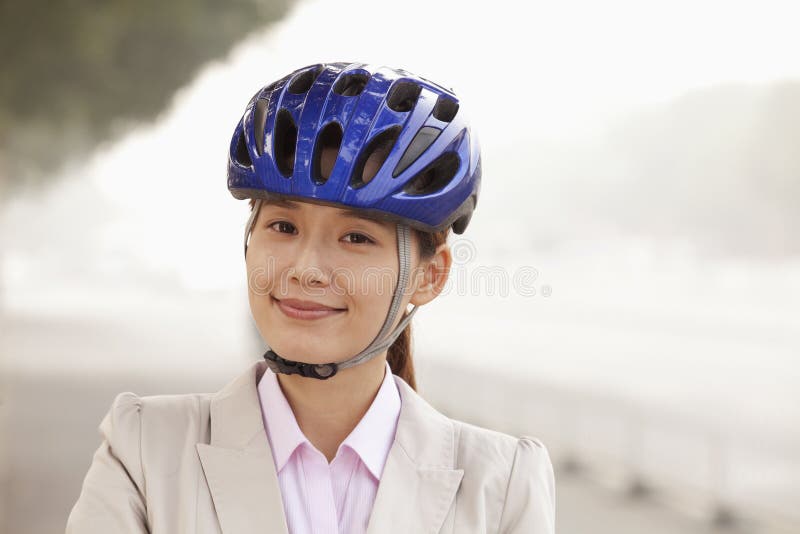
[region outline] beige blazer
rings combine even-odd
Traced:
[[[264,428],[256,383],[267,367],[264,361],[256,362],[217,393],[143,396],[127,392],[118,394],[99,426],[103,441],[95,453],[78,498],[67,520],[66,534],[273,534],[288,534],[274,462]],[[401,395],[402,405],[395,437],[380,481],[368,527],[368,534],[421,533],[501,533],[554,534],[555,494],[554,474],[547,448],[535,437],[518,438],[446,417],[431,406],[400,377],[393,375]]]

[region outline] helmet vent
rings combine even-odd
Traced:
[[[438,98],[433,110],[433,116],[438,120],[445,122],[451,122],[456,115],[460,105],[457,102],[450,98],[440,95]]]
[[[246,145],[244,131],[240,130],[235,152],[235,158],[236,162],[243,166],[248,167],[252,167],[252,161]]]
[[[434,193],[442,189],[454,178],[460,163],[460,159],[456,152],[447,152],[441,155],[413,178],[406,184],[403,190],[406,194],[413,195],[426,195]]]
[[[334,93],[343,96],[357,96],[363,91],[369,79],[368,75],[361,73],[355,73],[351,74],[346,74],[341,76],[334,85],[333,89]]]
[[[393,177],[395,178],[404,171],[419,158],[422,153],[433,143],[441,132],[438,128],[427,126],[419,130],[409,145],[393,172]]]
[[[341,125],[334,121],[326,125],[318,137],[315,145],[313,163],[313,179],[318,184],[324,184],[330,176],[333,168],[338,156],[343,136],[343,131]]]
[[[259,156],[263,155],[264,147],[263,145],[264,141],[264,135],[266,116],[266,109],[269,101],[264,99],[259,99],[256,103],[254,113],[255,145],[256,151]]]
[[[371,181],[378,172],[387,158],[395,144],[401,130],[401,126],[393,126],[383,131],[374,137],[365,148],[360,155],[352,176],[350,183],[351,187],[357,188],[365,185]]]
[[[283,107],[277,114],[274,132],[274,157],[279,170],[285,177],[289,177],[293,174],[298,131],[294,121],[290,112]]]
[[[409,82],[397,82],[392,87],[387,98],[387,104],[390,109],[397,112],[406,112],[411,110],[416,103],[422,88],[417,84]]]
[[[308,91],[311,87],[316,79],[323,69],[321,65],[307,70],[295,76],[287,88],[288,92],[294,94],[302,94]]]

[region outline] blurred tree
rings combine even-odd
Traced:
[[[187,83],[204,62],[222,55],[249,33],[283,17],[294,0],[169,0],[117,0],[106,2],[92,0],[28,1],[0,0],[0,61],[3,71],[0,82],[0,192],[48,180],[48,173],[71,156],[79,157],[100,142],[113,138],[132,122],[152,119],[165,107],[174,91]]]

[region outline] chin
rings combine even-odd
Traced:
[[[301,344],[293,343],[289,340],[283,340],[289,342],[278,342],[274,344],[268,343],[270,348],[282,357],[290,360],[301,361],[308,363],[328,363],[335,360],[331,355],[331,343],[317,342],[309,340]]]

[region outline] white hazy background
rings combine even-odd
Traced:
[[[241,238],[248,207],[230,196],[225,185],[225,158],[230,136],[250,96],[261,86],[299,67],[321,61],[361,61],[401,67],[455,89],[481,141],[484,160],[480,203],[467,233],[451,240],[458,253],[452,276],[479,281],[481,265],[511,277],[521,268],[536,269],[533,297],[511,289],[504,295],[480,281],[477,291],[451,291],[416,314],[415,345],[423,393],[457,416],[541,436],[556,461],[573,459],[671,485],[676,495],[695,487],[711,512],[720,501],[778,526],[796,525],[800,486],[800,257],[773,234],[755,237],[773,243],[768,254],[724,254],[713,240],[697,238],[680,220],[684,202],[687,212],[743,186],[724,177],[671,192],[625,187],[634,178],[646,184],[649,177],[631,162],[658,152],[647,140],[626,146],[644,119],[669,134],[670,105],[689,95],[713,95],[716,88],[732,87],[746,96],[777,83],[800,80],[800,35],[795,2],[492,2],[491,9],[480,3],[407,1],[395,5],[347,0],[301,2],[283,22],[243,41],[224,60],[209,63],[154,122],[138,125],[118,142],[99,147],[89,159],[68,166],[52,188],[11,198],[0,214],[0,309],[9,325],[0,364],[10,374],[96,380],[103,376],[197,374],[219,387],[261,354],[247,306]],[[518,406],[504,405],[511,423],[483,414],[436,378],[436,370],[456,368],[491,372],[486,395],[502,397],[507,378],[523,378],[542,409],[532,422]],[[745,123],[704,123],[705,104],[698,106],[697,142],[708,143],[710,173],[731,153],[714,152],[714,143]],[[632,206],[637,216],[613,218],[612,202]],[[683,146],[687,140],[666,137],[665,157],[648,168],[670,163],[670,142]],[[665,219],[660,227],[639,223],[649,212]],[[744,225],[760,212],[743,213]],[[790,239],[796,227],[783,229]]]

